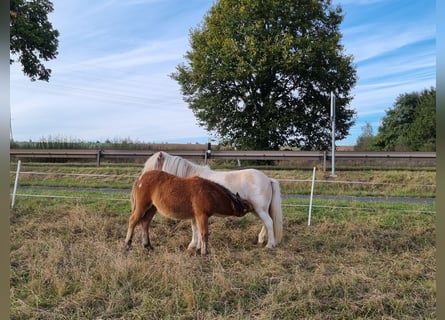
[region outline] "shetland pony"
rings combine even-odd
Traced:
[[[149,227],[154,214],[158,211],[166,217],[174,219],[191,219],[193,232],[198,234],[198,239],[193,238],[189,245],[187,250],[200,250],[201,255],[206,255],[208,251],[208,220],[211,215],[224,216],[235,216],[240,217],[251,211],[252,207],[249,202],[234,194],[224,187],[216,183],[200,177],[178,177],[160,170],[152,170],[144,173],[134,182],[132,196],[132,214],[129,219],[128,229],[125,241],[127,249],[131,248],[133,233],[136,226],[140,221],[142,225],[143,245],[149,252],[152,248],[149,237]]]
[[[258,237],[258,243],[263,244],[267,236],[266,248],[272,248],[279,243],[282,237],[282,225],[281,196],[280,187],[278,181],[268,177],[259,170],[252,169],[248,169],[233,171],[216,171],[212,170],[207,166],[200,166],[180,157],[171,155],[163,151],[155,153],[146,161],[142,172],[155,169],[162,170],[181,177],[192,176],[196,175],[218,183],[224,186],[234,193],[237,193],[252,204],[253,208],[252,212],[263,221],[263,225]],[[196,230],[192,223],[193,238],[192,242],[197,240]]]

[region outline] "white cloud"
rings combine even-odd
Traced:
[[[419,81],[411,79],[407,79],[406,81],[402,81],[382,82],[374,84],[364,85],[361,86],[354,92],[356,96],[351,104],[357,109],[358,113],[362,116],[373,114],[380,114],[383,116],[386,109],[392,107],[396,99],[400,94],[412,92],[418,92],[424,89],[430,88],[431,86],[435,86],[435,81],[430,79]]]
[[[372,58],[381,56],[406,46],[418,43],[422,41],[434,39],[435,37],[435,29],[432,25],[422,26],[414,26],[406,28],[401,26],[393,27],[389,27],[379,31],[380,26],[374,25],[368,25],[343,31],[345,40],[344,44],[348,53],[353,53],[356,63],[364,61]]]
[[[150,43],[148,45],[129,50],[102,56],[79,62],[76,66],[82,68],[108,68],[112,69],[117,68],[117,69],[130,68],[142,66],[146,66],[150,64],[157,64],[172,61],[176,61],[182,58],[184,54],[183,49],[187,44],[187,38],[181,38],[165,41],[158,41]]]
[[[361,63],[358,67],[358,75],[363,81],[362,82],[378,81],[383,78],[390,77],[398,77],[402,74],[413,73],[417,79],[419,72],[430,72],[424,76],[434,79],[436,62],[435,52],[432,48],[420,51],[410,53],[403,56],[399,55],[395,55],[388,58],[375,60],[369,63]]]

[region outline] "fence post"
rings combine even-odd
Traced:
[[[98,150],[97,153],[96,165],[99,167],[100,166],[100,162],[102,153],[102,150]]]
[[[323,172],[326,172],[326,165],[327,155],[327,151],[323,151]]]
[[[312,204],[314,188],[315,178],[316,167],[314,167],[313,170],[312,183],[311,187],[310,200],[309,206],[308,221],[308,226],[310,226],[311,222],[311,220]]]
[[[205,163],[207,166],[207,162],[211,155],[211,143],[209,138],[209,141],[207,145],[207,150],[205,152]]]
[[[21,160],[18,160],[18,164],[17,167],[15,180],[13,192],[12,199],[11,208],[14,208],[15,203],[16,193],[19,177],[21,165]]]

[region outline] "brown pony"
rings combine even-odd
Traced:
[[[127,249],[131,248],[133,233],[136,226],[140,221],[142,225],[143,245],[149,251],[154,248],[150,245],[149,232],[149,227],[154,214],[158,211],[168,218],[179,219],[191,219],[193,231],[197,234],[198,240],[194,236],[188,247],[188,250],[199,250],[202,255],[207,254],[208,236],[208,220],[211,215],[224,216],[235,216],[240,217],[252,210],[252,205],[237,194],[235,195],[226,188],[212,181],[195,176],[186,178],[178,177],[160,170],[152,170],[144,173],[134,182],[132,194],[132,214],[129,219],[129,225],[125,241]]]

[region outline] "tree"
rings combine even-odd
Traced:
[[[350,91],[356,83],[356,72],[352,64],[352,56],[344,55],[339,26],[343,18],[341,7],[331,8],[331,1],[301,0],[220,0],[212,6],[201,25],[190,31],[191,50],[185,54],[186,63],[178,65],[171,77],[179,82],[185,100],[202,126],[219,136],[222,141],[249,149],[276,149],[282,146],[299,147],[304,150],[327,149],[330,144],[330,91],[336,95],[336,139],[340,140],[346,137],[350,128],[354,123],[355,112],[348,107],[351,100]]]
[[[421,92],[417,104],[414,122],[412,124],[410,129],[407,134],[408,145],[411,150],[418,151],[436,151],[436,90],[432,88]]]
[[[394,104],[393,108],[386,110],[386,116],[382,119],[382,123],[378,130],[378,133],[375,140],[375,145],[379,150],[402,151],[435,151],[436,131],[436,105],[435,100],[436,90],[432,88],[419,93],[415,92],[407,93],[399,95]]]
[[[370,123],[366,122],[366,123],[362,128],[362,132],[360,136],[358,137],[355,148],[353,148],[357,151],[367,151],[371,149],[372,144],[374,137],[372,125]]]
[[[53,6],[51,1],[47,0],[35,0],[31,1],[21,0],[10,0],[10,54],[11,52],[10,64],[17,61],[21,63],[25,75],[29,76],[32,81],[39,80],[49,81],[51,70],[43,65],[42,60],[46,61],[53,59],[57,56],[58,40],[59,32],[53,28],[52,24],[48,20],[48,13],[53,12]]]
[[[386,116],[382,119],[382,123],[378,130],[378,134],[376,140],[376,145],[384,150],[397,151],[408,151],[406,132],[407,134],[410,124],[413,123],[418,94],[414,92],[412,93],[406,93],[398,96],[392,109],[386,110]]]

